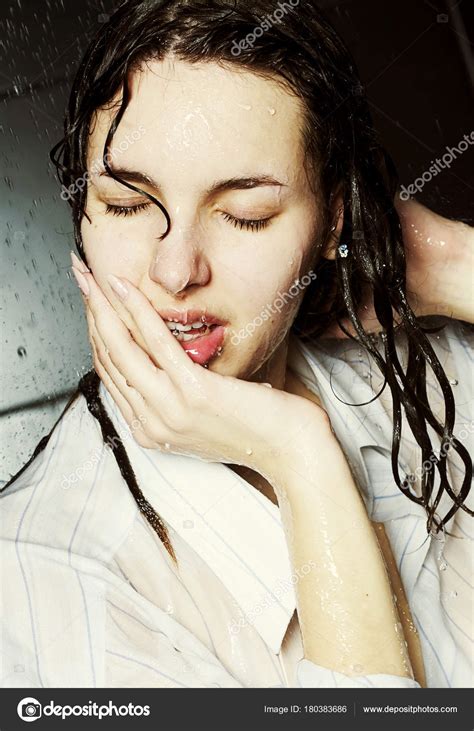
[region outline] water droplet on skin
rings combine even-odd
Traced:
[[[249,455],[250,455],[254,452],[253,451],[251,448],[247,448],[246,450],[246,454]]]
[[[262,383],[263,386],[267,387],[272,388],[272,384],[270,383]]]
[[[458,380],[453,378],[451,379],[449,379],[449,383],[454,386],[458,385]]]
[[[170,448],[170,444],[169,443],[165,443],[164,445],[164,449],[167,450],[171,449]]]
[[[274,114],[275,116],[276,110],[273,108],[268,108],[268,110],[269,114],[273,116]]]
[[[445,571],[447,568],[447,564],[445,562],[441,562],[439,566],[440,571]]]

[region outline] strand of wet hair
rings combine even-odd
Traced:
[[[0,493],[7,489],[11,485],[22,475],[34,460],[46,447],[54,431],[66,412],[77,398],[80,395],[77,389],[70,397],[64,408],[51,429],[49,433],[42,437],[36,446],[31,456],[28,460],[0,489]]]
[[[374,359],[389,385],[393,400],[392,471],[396,484],[405,496],[416,503],[422,504],[428,514],[427,531],[431,532],[434,523],[438,533],[460,508],[472,516],[473,512],[463,504],[469,494],[472,471],[472,464],[467,451],[453,435],[454,417],[454,401],[448,380],[429,341],[417,324],[416,319],[401,290],[392,290],[390,302],[385,288],[379,289],[374,281],[374,305],[377,316],[384,329],[381,334],[385,358],[379,352],[368,333],[364,330],[348,286],[351,265],[350,257],[344,258],[337,257],[337,265],[344,284],[343,289],[347,312],[359,338],[354,337],[342,326],[348,337],[364,345]],[[422,465],[434,454],[425,424],[413,404],[415,403],[426,421],[442,439],[442,445],[448,443],[458,454],[467,469],[458,496],[453,492],[446,475],[446,450],[441,449],[441,455],[434,462],[439,473],[441,483],[434,502],[430,504],[434,483],[434,469],[422,471],[421,499],[403,487],[407,481],[401,480],[398,465],[402,428],[402,404],[409,424],[422,453]],[[446,413],[444,427],[439,423],[430,408],[426,392],[425,378],[426,362],[430,365],[441,387],[445,399]],[[408,362],[405,374],[398,358],[393,323],[392,304],[402,318],[405,333],[408,340]],[[434,517],[444,489],[455,504],[439,522]],[[420,351],[426,361],[420,364]],[[403,387],[397,381],[397,374]]]
[[[41,438],[28,461],[0,488],[1,494],[19,478],[36,458],[46,447],[56,427],[77,398],[82,394],[85,398],[90,412],[99,423],[105,444],[110,446],[120,472],[135,500],[141,512],[156,533],[173,560],[177,565],[177,559],[164,522],[144,496],[139,486],[128,456],[124,446],[111,421],[100,398],[99,391],[100,379],[93,370],[84,375],[81,379],[77,389],[70,397],[62,412],[48,434]]]
[[[110,447],[122,476],[129,488],[141,512],[158,536],[173,560],[177,564],[176,556],[169,537],[167,529],[163,521],[145,497],[139,485],[126,450],[106,410],[99,393],[100,378],[95,371],[91,370],[81,378],[78,388],[86,400],[88,409],[100,425],[104,443]]]

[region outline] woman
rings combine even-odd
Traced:
[[[414,203],[399,204],[403,230],[393,204],[396,188],[393,166],[376,142],[356,72],[344,46],[310,2],[274,7],[271,2],[169,2],[126,2],[100,31],[87,52],[72,89],[64,137],[53,153],[74,219],[78,257],[73,254],[73,271],[84,298],[95,368],[84,377],[58,423],[3,495],[4,576],[8,577],[5,684],[36,686],[417,687],[464,685],[470,681],[469,625],[464,581],[469,570],[472,506],[467,505],[472,469],[467,446],[470,437],[467,333],[459,322],[431,332],[414,316],[437,314],[472,322],[468,267],[473,235],[465,226],[444,221]],[[445,594],[457,591],[461,617]]]

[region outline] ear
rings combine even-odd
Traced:
[[[327,259],[334,260],[336,255],[336,249],[339,244],[343,223],[344,209],[343,200],[341,195],[337,195],[334,200],[331,209],[331,217],[332,223],[330,232],[325,247],[324,245],[322,256]]]

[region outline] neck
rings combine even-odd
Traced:
[[[268,360],[251,376],[250,380],[257,383],[270,383],[272,387],[281,390],[285,390],[289,337],[289,332],[282,342]]]

